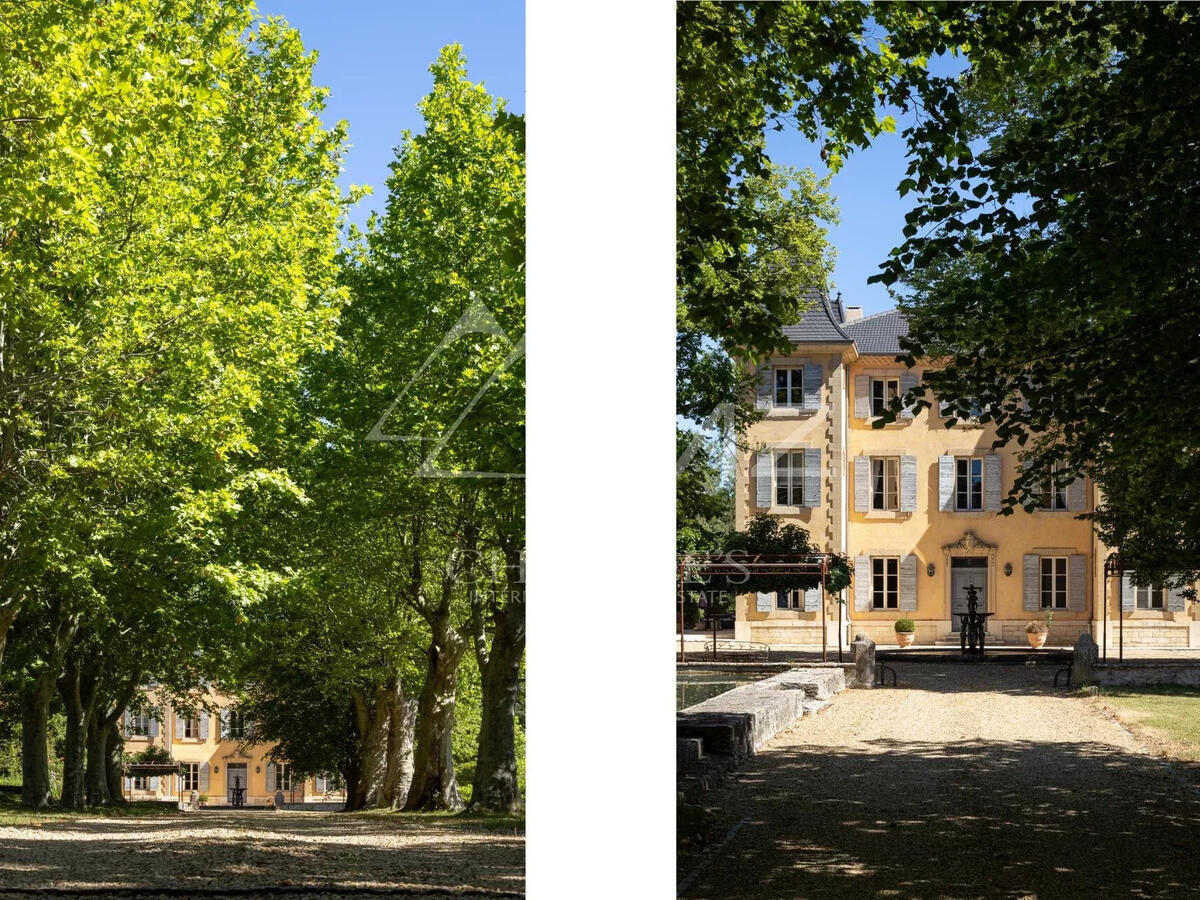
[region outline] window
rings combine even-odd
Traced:
[[[277,790],[290,791],[293,789],[293,773],[290,765],[279,763],[274,763],[275,769],[275,782]]]
[[[179,737],[188,738],[201,738],[201,723],[198,717],[192,716],[183,719],[183,730]]]
[[[884,458],[871,458],[871,508],[875,510],[898,510],[899,482],[899,457],[886,457]]]
[[[898,609],[898,573],[899,557],[872,557],[871,561],[872,569],[872,589],[871,594],[872,608],[879,609]]]
[[[1041,504],[1043,508],[1053,510],[1068,510],[1067,487],[1055,486],[1054,477],[1057,472],[1061,471],[1061,465],[1056,463],[1050,467],[1041,492]]]
[[[1041,557],[1041,608],[1046,609],[1065,609],[1067,605],[1067,557]]]
[[[1136,609],[1164,609],[1167,589],[1160,584],[1156,584],[1151,587],[1136,587]]]
[[[803,506],[804,451],[784,451],[776,455],[776,504],[782,506]]]
[[[775,369],[775,405],[783,407],[802,407],[804,403],[803,372],[802,367],[792,369]]]
[[[198,790],[199,782],[199,763],[184,763],[182,766],[182,790],[187,791]]]
[[[892,399],[899,396],[899,378],[894,377],[890,378],[871,378],[871,416],[878,416],[884,413]]]
[[[141,775],[133,776],[133,781],[132,786],[134,790],[144,791],[149,790],[148,776]]]
[[[802,598],[802,592],[798,590],[780,591],[776,592],[776,609],[799,609],[803,607]]]
[[[983,510],[983,458],[973,458],[957,458],[955,462],[956,466],[956,490],[955,509],[960,511]]]
[[[235,739],[244,739],[247,734],[247,726],[245,713],[235,708],[228,710],[228,737]]]
[[[150,733],[150,724],[151,718],[147,713],[130,715],[128,732],[129,736],[148,736]]]

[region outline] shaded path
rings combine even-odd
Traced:
[[[1134,738],[1084,700],[1049,689],[1050,670],[1003,666],[951,666],[943,670],[929,664],[903,667],[900,688],[843,692],[821,715],[800,721],[703,802],[717,809],[716,840],[735,831],[719,852],[691,852],[681,857],[680,871],[685,897],[920,897],[1092,898],[1109,897],[1200,897],[1200,793],[1143,751]]]
[[[427,816],[358,815],[300,812],[271,813],[242,811],[145,818],[82,818],[27,827],[0,827],[0,897],[19,896],[13,889],[104,890],[108,896],[134,896],[124,889],[134,889],[141,896],[215,896],[212,892],[235,889],[243,895],[264,896],[275,890],[281,896],[333,897],[352,896],[518,896],[524,892],[524,834],[476,820]]]

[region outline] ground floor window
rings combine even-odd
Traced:
[[[184,763],[182,766],[182,790],[187,791],[198,790],[199,780],[199,763]]]
[[[281,763],[274,763],[275,769],[275,781],[276,789],[290,792],[293,788],[293,774],[292,769],[289,765]]]
[[[1136,587],[1136,609],[1165,609],[1166,588],[1159,584],[1151,586]]]
[[[872,590],[871,594],[872,608],[879,609],[898,609],[898,557],[873,557],[871,561],[872,565]]]
[[[139,775],[133,777],[132,785],[134,790],[144,791],[149,790],[149,781],[148,776]]]
[[[796,590],[790,591],[778,591],[776,594],[776,603],[777,609],[797,609],[802,608],[802,600],[801,591]]]
[[[1067,605],[1067,557],[1041,557],[1041,608],[1046,609],[1065,609]]]

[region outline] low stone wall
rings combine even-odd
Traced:
[[[1160,662],[1122,661],[1096,664],[1093,669],[1096,684],[1109,687],[1171,685],[1200,686],[1200,661],[1177,662]]]

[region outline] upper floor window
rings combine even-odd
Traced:
[[[151,717],[146,713],[134,715],[130,715],[128,731],[129,736],[146,736],[150,735],[151,725],[150,727]]]
[[[1164,609],[1167,589],[1160,584],[1136,588],[1136,609]]]
[[[1057,472],[1061,470],[1061,465],[1056,463],[1051,466],[1041,490],[1041,504],[1043,508],[1054,510],[1065,510],[1069,509],[1066,486],[1055,485],[1054,477]]]
[[[775,372],[775,406],[780,407],[804,407],[804,368],[777,368]]]
[[[804,506],[803,484],[805,471],[803,450],[779,452],[776,456],[776,504],[780,506]]]
[[[880,416],[886,411],[891,400],[900,396],[900,382],[898,377],[880,377],[871,379],[871,416]]]
[[[898,571],[899,567],[899,557],[871,557],[872,572],[871,603],[873,609],[898,609],[899,587]]]
[[[242,711],[234,708],[229,710],[228,715],[228,735],[230,738],[241,739],[247,737],[247,729],[246,714]]]
[[[1065,609],[1067,605],[1068,578],[1067,573],[1067,557],[1041,557],[1041,607],[1045,609]]]
[[[875,510],[898,510],[899,488],[899,457],[871,457],[871,508]]]
[[[201,731],[200,720],[196,717],[186,717],[182,719],[183,728],[182,733],[178,736],[186,738],[201,738]]]
[[[983,510],[983,459],[978,457],[960,458],[955,459],[956,472],[955,509],[960,511]]]

